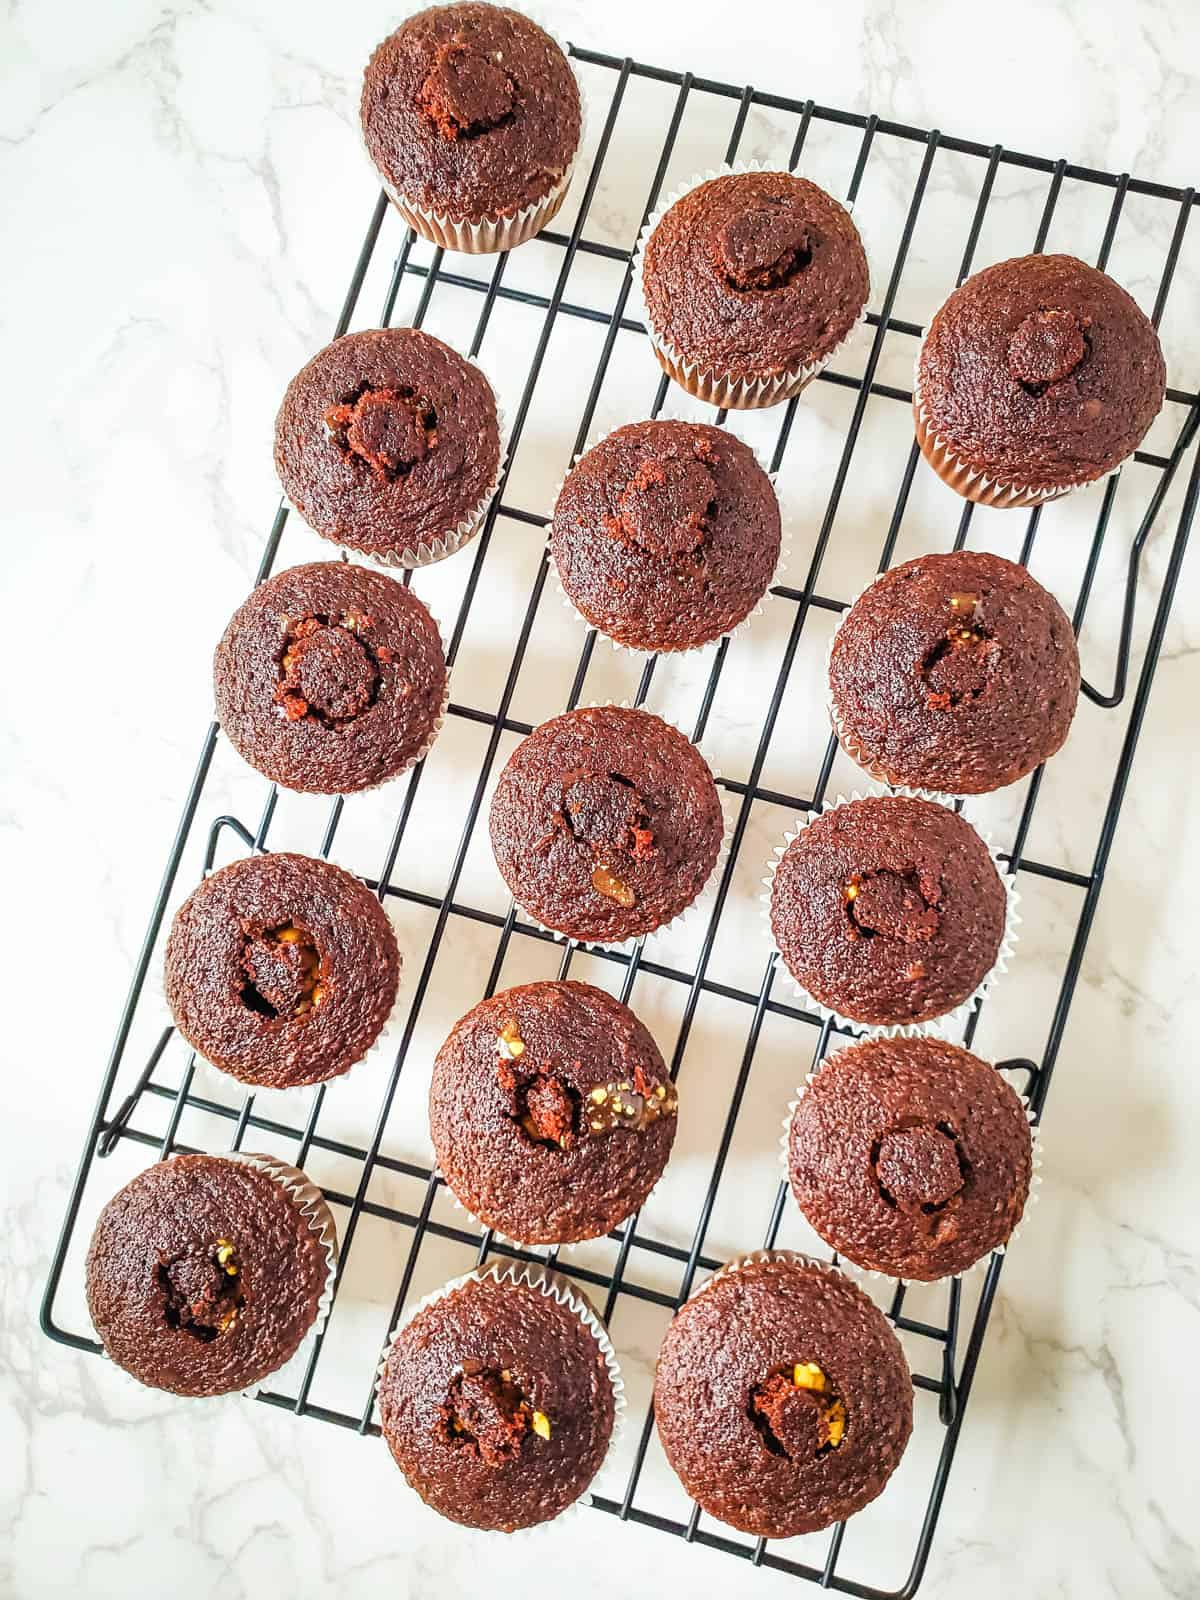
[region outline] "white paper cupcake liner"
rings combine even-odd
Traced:
[[[338,1240],[332,1213],[321,1191],[301,1170],[270,1156],[229,1151],[213,1153],[220,1158],[259,1170],[281,1186],[302,1215],[326,1256],[326,1277],[313,1321],[297,1349],[276,1367],[244,1389],[211,1396],[177,1394],[173,1391],[145,1384],[113,1360],[104,1347],[100,1352],[110,1369],[141,1394],[160,1394],[172,1400],[203,1404],[209,1409],[255,1395],[279,1373],[296,1362],[305,1360],[326,1323],[333,1303],[337,1272]]]
[[[780,512],[780,551],[774,570],[762,595],[745,616],[726,630],[701,644],[681,646],[663,646],[656,649],[619,642],[585,616],[568,595],[553,555],[551,532],[555,509],[568,475],[582,459],[619,428],[629,425],[630,418],[622,422],[606,423],[593,432],[584,450],[573,455],[567,474],[559,479],[551,497],[546,530],[547,541],[546,554],[548,568],[563,606],[586,632],[594,632],[607,643],[614,652],[640,656],[658,654],[680,655],[714,649],[725,639],[731,639],[763,614],[765,600],[771,589],[780,584],[790,561],[792,546],[792,523],[786,512],[778,487],[778,473],[771,471],[758,450],[747,444],[775,492]],[[665,408],[656,418],[635,420],[674,421],[696,424],[696,420]]]
[[[500,489],[509,452],[510,427],[495,383],[478,357],[470,358],[463,356],[462,360],[479,372],[487,384],[494,400],[498,433],[498,452],[496,469],[485,492],[467,515],[454,527],[446,530],[440,535],[399,550],[391,549],[373,550],[358,546],[343,546],[352,559],[370,562],[388,569],[417,570],[440,562],[470,543],[481,530],[489,510]]]
[[[874,1279],[924,1286],[964,1279],[987,1268],[993,1256],[1004,1254],[1017,1240],[1037,1199],[1042,1180],[1039,1129],[1035,1123],[1028,1096],[1015,1090],[1022,1105],[1031,1134],[1031,1170],[1029,1187],[1022,1211],[1007,1240],[982,1256],[961,1271],[934,1279],[908,1279],[877,1269],[864,1267],[843,1254],[829,1241],[823,1241],[838,1257],[838,1265],[853,1276],[863,1279]],[[842,1051],[824,1059],[814,1072],[808,1073],[787,1107],[779,1143],[779,1160],[781,1176],[793,1204],[819,1237],[823,1237],[802,1211],[792,1190],[789,1153],[791,1127],[797,1107],[821,1071]],[[1004,1076],[996,1066],[997,1074]]]
[[[977,504],[1003,509],[1029,508],[1050,502],[1119,472],[1128,457],[1106,472],[1079,477],[1061,487],[1033,488],[988,475],[982,469],[972,467],[955,453],[944,436],[936,432],[922,396],[920,382],[920,360],[928,330],[926,328],[915,359],[913,378],[913,412],[916,437],[922,453],[938,477],[962,497]]]
[[[841,806],[867,798],[900,796],[927,800],[953,811],[950,801],[934,792],[903,787],[889,789],[877,786],[824,802],[821,807],[800,818],[768,859],[760,900],[768,937],[797,1000],[806,1008],[841,1028],[865,1037],[917,1037],[929,1035],[954,1041],[953,1037],[1006,971],[1014,951],[1020,919],[1018,908],[1019,896],[1014,875],[1004,870],[998,853],[985,831],[974,829],[987,849],[1006,893],[1005,924],[996,960],[972,993],[951,1011],[919,1023],[879,1025],[852,1020],[819,1001],[791,973],[775,940],[771,924],[771,903],[775,874],[782,857],[795,838],[817,818]]]
[[[513,905],[518,914],[526,921],[552,937],[555,941],[588,949],[631,954],[640,941],[664,936],[669,933],[679,931],[686,919],[698,918],[706,908],[710,911],[724,864],[728,856],[733,825],[731,798],[721,789],[718,781],[721,772],[705,756],[702,742],[689,741],[708,767],[716,789],[723,820],[722,836],[713,866],[703,885],[692,901],[667,922],[643,934],[637,934],[623,941],[605,941],[568,935],[543,923],[514,896]],[[589,702],[576,710],[612,705],[625,709],[646,710],[642,707],[635,708],[627,701],[615,702]],[[687,737],[676,723],[656,712],[645,712],[649,716],[654,717]]]
[[[749,379],[715,371],[690,361],[653,326],[643,282],[645,251],[650,236],[669,210],[690,191],[718,177],[754,173],[787,173],[787,169],[776,163],[751,160],[725,163],[697,174],[675,190],[656,208],[639,235],[634,257],[633,283],[641,306],[641,317],[660,364],[672,379],[689,394],[721,409],[760,409],[794,398],[842,352],[868,315],[869,291],[861,312],[843,338],[822,358],[773,375]],[[853,202],[841,202],[848,213],[853,211]]]
[[[565,1277],[545,1267],[518,1262],[506,1264],[493,1263],[455,1278],[425,1296],[403,1312],[395,1331],[389,1336],[376,1368],[374,1399],[378,1406],[378,1391],[391,1351],[403,1332],[416,1316],[432,1305],[471,1282],[491,1279],[498,1283],[526,1284],[572,1311],[592,1335],[603,1357],[613,1396],[613,1422],[606,1452],[593,1478],[576,1499],[553,1518],[503,1535],[501,1530],[467,1530],[482,1536],[529,1537],[562,1526],[564,1518],[572,1517],[592,1502],[591,1484],[611,1458],[623,1429],[627,1404],[624,1383],[614,1347],[603,1323],[584,1296],[572,1287]]]
[[[490,254],[513,249],[532,238],[554,218],[565,200],[585,145],[588,129],[588,104],[585,88],[571,60],[566,43],[535,9],[523,4],[522,13],[554,41],[570,68],[578,89],[580,109],[579,141],[560,179],[546,195],[515,212],[474,220],[457,218],[421,204],[397,190],[376,165],[367,146],[361,124],[359,130],[363,148],[388,198],[406,223],[425,240],[437,246],[467,254]]]

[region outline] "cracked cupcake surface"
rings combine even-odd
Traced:
[[[654,333],[682,359],[712,373],[747,379],[771,377],[824,361],[851,331],[864,310],[869,290],[867,260],[857,231],[846,209],[813,183],[785,172],[752,172],[717,176],[692,188],[667,211],[646,241],[642,287]]]
[[[830,657],[829,679],[834,719],[844,746],[859,764],[887,783],[962,795],[987,792],[1019,780],[1058,751],[1067,738],[1076,709],[1080,680],[1079,657],[1070,621],[1056,600],[1020,566],[990,553],[963,551],[922,556],[888,571],[861,594],[837,630]]]
[[[797,834],[780,859],[772,881],[770,911],[772,932],[789,973],[818,1002],[851,1021],[874,1026],[918,1024],[942,1016],[969,998],[994,966],[1004,935],[1007,893],[982,838],[965,820],[940,804],[904,795],[852,800],[818,816]]]
[[[526,16],[498,5],[467,3],[429,8],[411,17],[377,47],[365,71],[360,113],[367,148],[393,198],[460,221],[474,222],[509,215],[550,195],[572,165],[581,137],[581,106],[578,86],[566,58],[552,38]]]
[[[693,902],[714,869],[725,826],[715,783],[703,757],[680,732],[648,712],[615,706],[597,706],[570,712],[542,724],[516,748],[497,784],[490,810],[490,835],[498,868],[518,903],[541,923],[571,938],[617,943],[667,924]]]
[[[695,648],[716,639],[742,622],[767,591],[780,556],[781,514],[773,486],[749,448],[726,430],[689,422],[649,421],[626,425],[603,439],[571,469],[560,492],[551,525],[551,551],[564,590],[584,619],[620,644],[651,651]]]
[[[659,1353],[654,1390],[656,1424],[669,1461],[687,1491],[710,1515],[746,1533],[777,1539],[819,1530],[861,1509],[880,1493],[903,1454],[912,1426],[912,1383],[900,1345],[882,1313],[853,1283],[835,1271],[786,1252],[763,1252],[718,1271],[675,1315]]]
[[[329,862],[288,853],[271,853],[234,862],[206,878],[175,915],[165,953],[165,995],[180,1034],[208,1061],[245,1083],[284,1089],[321,1082],[345,1073],[374,1043],[395,1003],[401,962],[390,922],[377,897],[359,879]]]
[[[953,292],[934,317],[921,348],[917,377],[927,433],[921,446],[938,471],[928,446],[940,439],[958,460],[992,480],[1026,489],[1053,492],[1098,479],[1130,455],[1141,442],[1163,405],[1166,368],[1156,330],[1131,296],[1105,273],[1071,256],[1042,254],[1011,259],[982,269]]]
[[[605,992],[585,983],[547,981],[512,988],[479,1003],[458,1022],[435,1059],[429,1098],[430,1128],[439,1167],[461,1204],[484,1223],[523,1243],[562,1243],[606,1234],[642,1205],[667,1165],[677,1125],[677,1093],[653,1038],[631,1010]]]
[[[143,1384],[182,1395],[209,1396],[237,1391],[259,1382],[290,1359],[315,1321],[328,1275],[328,1256],[311,1222],[280,1181],[260,1169],[219,1155],[177,1155],[145,1170],[108,1202],[96,1223],[84,1269],[91,1318],[110,1358]]]
[[[385,575],[339,561],[289,568],[260,585],[234,614],[214,655],[214,689],[220,726],[246,761],[286,789],[340,795],[371,787],[407,769],[431,740],[442,712],[448,674],[437,628],[424,604],[406,587]]]
[[[414,328],[366,329],[338,338],[312,358],[289,383],[275,423],[275,462],[285,494],[308,524],[325,539],[388,563],[441,547],[436,542],[467,537],[499,470],[501,441],[495,396],[481,371],[437,338]]]
[[[416,1314],[391,1345],[378,1389],[381,1428],[394,1458],[412,1488],[439,1514],[471,1527],[509,1532],[553,1519],[584,1492],[605,1457],[615,1417],[613,1387],[601,1347],[576,1310],[527,1283],[483,1275],[451,1289]]]
[[[929,1281],[963,1271],[1007,1242],[1023,1214],[1032,1178],[1032,1137],[1022,1100],[992,1065],[958,1047],[936,1039],[869,1040],[841,1051],[824,1063],[796,1105],[787,1140],[788,1177],[798,1206],[817,1233],[842,1256],[860,1266],[909,1280]]]

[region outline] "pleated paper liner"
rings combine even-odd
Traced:
[[[838,1266],[859,1279],[874,1279],[925,1286],[966,1278],[987,1268],[993,1256],[1005,1254],[1016,1242],[1037,1200],[1042,1180],[1041,1169],[1040,1130],[1035,1123],[1028,1096],[1017,1093],[1031,1131],[1031,1173],[1029,1186],[1020,1217],[1006,1240],[959,1272],[932,1279],[908,1279],[857,1263],[828,1241],[823,1241],[838,1255]],[[799,1206],[791,1185],[789,1150],[791,1127],[798,1105],[821,1071],[835,1057],[827,1057],[815,1071],[807,1074],[803,1085],[798,1087],[794,1098],[788,1103],[779,1144],[779,1156],[781,1175],[792,1203],[813,1230],[822,1236]]]
[[[923,336],[914,367],[913,386],[913,411],[916,439],[923,455],[938,477],[962,497],[977,504],[1004,509],[1027,508],[1045,504],[1120,471],[1123,462],[1104,472],[1086,475],[1059,487],[1035,488],[991,476],[960,458],[943,435],[937,432],[923,399],[920,382],[920,362],[924,344]]]
[[[396,190],[375,164],[359,126],[365,152],[385,192],[406,223],[421,237],[440,248],[476,255],[512,250],[534,237],[554,218],[566,198],[586,141],[588,126],[588,102],[583,84],[571,61],[565,40],[532,8],[522,5],[523,14],[549,36],[560,49],[574,77],[579,94],[580,126],[578,142],[562,175],[545,196],[514,212],[489,215],[474,220],[457,218],[422,204]]]
[[[754,160],[725,163],[697,174],[674,191],[655,210],[640,233],[635,252],[633,281],[641,304],[641,315],[659,363],[671,378],[689,394],[716,407],[730,409],[755,409],[772,406],[798,396],[843,350],[867,316],[869,293],[860,312],[846,334],[823,358],[772,374],[747,377],[712,370],[690,361],[654,327],[648,307],[643,280],[646,246],[650,236],[673,205],[694,189],[718,177],[756,173],[787,173],[779,164]],[[840,202],[848,213],[853,211],[852,203]]]
[[[848,1018],[815,998],[790,972],[775,941],[771,923],[771,903],[775,874],[780,861],[793,840],[818,817],[842,806],[867,798],[898,796],[926,800],[952,810],[949,800],[933,792],[904,788],[885,789],[877,786],[829,801],[796,822],[766,862],[767,873],[763,879],[764,891],[760,898],[769,939],[796,999],[806,1008],[842,1028],[866,1037],[918,1037],[928,1035],[947,1039],[962,1026],[1007,969],[1015,947],[1020,919],[1018,908],[1019,897],[1014,876],[1002,870],[1000,859],[987,834],[975,829],[987,849],[1006,893],[1005,925],[996,959],[974,991],[963,1001],[946,1013],[919,1023],[876,1025]]]
[[[304,1218],[326,1256],[326,1278],[312,1323],[296,1350],[247,1388],[211,1396],[178,1395],[173,1391],[144,1384],[111,1358],[105,1348],[102,1353],[110,1368],[142,1394],[161,1393],[174,1400],[204,1403],[209,1408],[244,1397],[252,1397],[277,1374],[298,1361],[306,1360],[327,1321],[333,1302],[337,1271],[338,1241],[333,1217],[321,1191],[301,1170],[271,1156],[229,1151],[214,1153],[221,1159],[253,1168],[264,1173],[280,1186]]]
[[[599,1475],[612,1456],[623,1428],[627,1403],[624,1383],[614,1348],[604,1325],[585,1297],[562,1275],[548,1268],[529,1263],[491,1264],[455,1278],[425,1296],[404,1311],[397,1327],[388,1339],[376,1368],[374,1399],[378,1407],[378,1392],[391,1351],[403,1332],[417,1315],[470,1282],[491,1279],[498,1283],[526,1284],[572,1311],[592,1335],[602,1355],[613,1395],[613,1423],[606,1450],[595,1476]],[[561,1527],[565,1519],[573,1517],[593,1500],[589,1484],[580,1491],[579,1497],[553,1518],[504,1534],[499,1530],[467,1530],[481,1536],[526,1537]]]
[[[763,614],[765,599],[771,588],[781,583],[791,557],[792,527],[778,492],[778,474],[770,471],[758,450],[747,445],[775,492],[780,512],[780,550],[773,573],[760,597],[741,619],[712,638],[694,645],[654,647],[630,644],[616,640],[584,615],[568,594],[553,555],[551,528],[557,503],[566,481],[566,475],[559,480],[551,497],[547,526],[547,565],[563,606],[587,632],[595,632],[616,652],[634,655],[663,654],[680,655],[709,649],[747,629],[754,619]],[[606,423],[592,434],[584,450],[573,456],[567,473],[572,472],[582,459],[613,433],[633,421],[668,421],[695,424],[696,420],[665,409],[654,419],[628,419],[623,422]]]
[[[723,823],[722,836],[713,866],[703,885],[692,901],[665,923],[643,933],[634,935],[622,941],[606,941],[570,935],[544,924],[514,896],[513,903],[521,917],[557,941],[587,949],[632,953],[640,940],[663,936],[670,932],[678,932],[687,919],[697,918],[706,910],[711,911],[722,869],[728,856],[732,827],[731,800],[718,786],[719,769],[713,766],[704,755],[703,743],[698,744],[687,740],[702,757],[712,776],[721,809]],[[617,702],[591,702],[577,709],[589,709],[611,705],[626,709],[646,710],[641,707],[634,708],[627,701]],[[666,724],[682,734],[683,730],[670,719],[645,710],[646,715]]]

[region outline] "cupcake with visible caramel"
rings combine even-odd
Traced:
[[[377,1387],[382,1435],[410,1487],[441,1516],[473,1528],[508,1533],[546,1523],[564,1512],[583,1495],[605,1459],[624,1400],[623,1385],[610,1340],[583,1295],[560,1277],[536,1266],[491,1267],[455,1280],[422,1301],[389,1343]]]
[[[1056,600],[1021,566],[989,553],[963,550],[919,557],[883,573],[863,591],[840,624],[830,646],[829,669],[832,720],[843,746],[857,763],[882,782],[958,795],[990,792],[1023,778],[1063,745],[1074,717],[1080,684],[1079,658],[1071,622]]]
[[[984,985],[1005,963],[1011,938],[1010,890],[1001,877],[984,840],[966,820],[943,804],[908,795],[878,795],[838,802],[813,818],[778,849],[771,863],[769,918],[774,941],[793,980],[816,1005],[858,1031],[923,1032],[978,1001]]]
[[[605,1235],[641,1207],[667,1164],[677,1126],[677,1095],[654,1039],[631,1010],[606,992],[584,982],[544,981],[510,989],[481,1002],[457,1023],[435,1060],[429,1096],[430,1130],[440,1169],[461,1205],[484,1224],[523,1244],[565,1243]]]
[[[1159,412],[1165,394],[1165,364],[1156,330],[1129,294],[1103,272],[1067,255],[1031,255],[998,263],[979,272],[953,292],[935,316],[920,348],[914,390],[914,416],[920,449],[940,478],[969,500],[1000,507],[1028,506],[1051,500],[1108,474],[1136,450]]]
[[[247,1389],[283,1366],[327,1312],[336,1260],[336,1234],[331,1214],[321,1194],[300,1171],[269,1157],[237,1155],[178,1154],[143,1171],[106,1204],[97,1222],[86,1259],[86,1289],[90,1313],[107,1355],[140,1383],[184,1396],[213,1396]]]
[[[719,407],[746,408],[769,406],[794,397],[825,367],[862,318],[869,293],[868,267],[861,240],[847,210],[817,186],[788,172],[754,169],[726,169],[684,188],[649,222],[637,266],[649,333],[659,362],[671,378],[692,395]]]
[[[391,925],[378,898],[361,881],[331,862],[288,853],[273,853],[238,860],[206,878],[176,914],[166,946],[165,993],[179,1032],[207,1061],[245,1083],[261,1087],[286,1088],[310,1085],[340,1076],[364,1056],[379,1035],[393,1007],[399,984],[400,959]]]
[[[785,1538],[822,1529],[857,1512],[880,1494],[904,1453],[912,1428],[912,1382],[900,1343],[882,1313],[855,1284],[834,1269],[790,1251],[762,1251],[732,1262],[714,1274],[682,1307],[670,1325],[659,1354],[654,1385],[655,1420],[667,1458],[687,1491],[708,1514],[742,1531],[767,1538]]]
[[[507,250],[532,237],[554,217],[565,198],[582,136],[582,101],[575,76],[559,44],[526,16],[505,7],[477,2],[430,7],[409,18],[376,49],[365,71],[360,115],[367,149],[394,204],[412,228],[434,244],[472,254]]]

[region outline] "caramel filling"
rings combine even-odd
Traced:
[[[845,1405],[820,1366],[812,1362],[798,1362],[779,1368],[750,1391],[749,1415],[766,1449],[772,1454],[794,1460],[825,1453],[841,1445],[847,1424]]]
[[[181,1330],[201,1343],[211,1343],[234,1326],[244,1301],[240,1264],[232,1240],[219,1239],[211,1246],[194,1248],[158,1266],[156,1270],[157,1283],[163,1296],[163,1317],[169,1327]]]

